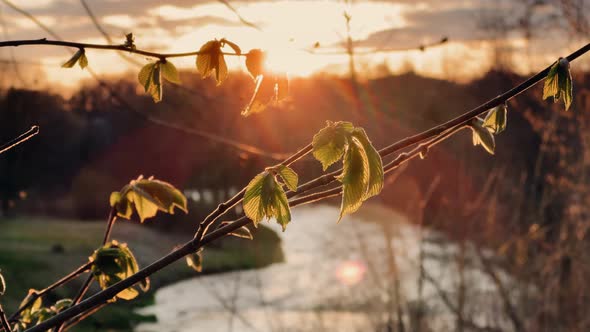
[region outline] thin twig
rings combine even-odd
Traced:
[[[31,129],[8,142],[0,146],[0,154],[1,154],[7,151],[28,140],[39,133],[39,126],[35,126],[37,125],[31,127]]]
[[[76,317],[72,320],[64,325],[63,331],[67,331],[70,328],[76,325],[85,319],[94,314],[103,308],[107,305],[108,305],[108,302],[100,305],[95,308],[84,313],[83,314]]]
[[[63,285],[77,277],[88,270],[93,263],[89,261],[67,275],[63,277],[54,283],[40,291],[33,292],[31,296],[27,302],[20,306],[18,310],[9,317],[9,322],[15,322],[20,314],[36,301],[38,298],[43,296],[49,292]]]
[[[10,325],[6,316],[3,308],[1,304],[0,305],[0,321],[2,329],[6,332],[11,332],[11,330]]]
[[[102,34],[104,38],[111,46],[114,42],[107,32],[100,24],[98,20],[85,0],[80,0],[81,4],[97,30]],[[133,65],[138,66],[143,66],[143,64],[135,59],[128,56],[123,52],[117,52],[118,55],[124,60]],[[61,39],[60,37],[56,39]]]
[[[178,57],[183,57],[196,56],[202,54],[207,54],[209,52],[193,51],[178,53],[162,53],[143,50],[123,44],[118,45],[100,44],[75,42],[56,40],[51,40],[44,38],[39,39],[0,41],[0,47],[15,47],[27,45],[37,45],[58,46],[82,49],[112,50],[121,51],[142,55],[154,58],[163,59]],[[221,54],[228,56],[244,56],[247,54],[241,54],[230,52],[222,52]]]
[[[109,214],[107,224],[102,243],[102,246],[106,245],[109,240],[112,229],[117,218],[116,210],[113,208],[111,208]],[[82,285],[72,303],[75,305],[79,303],[89,289],[92,283],[94,275],[90,274]],[[75,325],[74,322],[70,322],[67,324],[63,324],[56,327],[55,331],[60,332],[64,329],[66,325],[70,326]],[[76,319],[76,324],[83,320],[87,316],[83,316],[83,318]]]

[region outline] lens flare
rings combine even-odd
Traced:
[[[336,276],[339,281],[343,284],[347,286],[352,286],[357,284],[362,281],[365,275],[366,271],[366,266],[362,262],[356,261],[346,261],[339,266],[336,271]]]

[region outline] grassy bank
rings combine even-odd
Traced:
[[[7,282],[7,292],[1,300],[8,314],[15,310],[30,288],[41,289],[52,283],[84,263],[101,242],[105,225],[102,221],[86,222],[46,219],[34,217],[0,220],[0,268]],[[207,248],[204,253],[204,273],[211,273],[260,267],[283,259],[277,235],[266,228],[259,228],[255,235],[256,241],[229,238],[214,247]],[[152,303],[154,290],[161,286],[183,279],[199,275],[185,265],[181,260],[152,277],[152,290],[135,301],[126,303],[121,301],[106,307],[74,331],[129,331],[136,322],[155,319],[133,313],[133,308]],[[190,239],[192,234],[173,234],[161,233],[147,227],[126,222],[120,222],[115,226],[112,238],[127,243],[134,253],[141,267],[150,263],[169,252],[176,246]],[[85,276],[49,294],[47,304],[62,298],[73,297]]]

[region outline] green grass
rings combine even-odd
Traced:
[[[52,283],[71,271],[84,264],[102,240],[105,222],[90,222],[68,221],[32,217],[7,220],[0,219],[0,268],[7,284],[7,293],[0,299],[8,314],[14,312],[30,288],[41,289]],[[203,273],[211,273],[264,266],[283,259],[277,235],[267,228],[260,227],[255,231],[255,241],[231,238],[226,239],[216,246],[204,249]],[[130,331],[137,322],[156,319],[133,313],[135,307],[152,304],[154,290],[166,284],[199,275],[189,268],[184,261],[179,261],[151,277],[152,288],[149,292],[130,302],[120,301],[103,309],[72,331],[86,332],[95,331]],[[121,221],[115,225],[112,238],[127,243],[139,262],[140,267],[145,266],[171,251],[174,247],[190,239],[190,235],[185,235],[161,233],[147,227]],[[45,303],[49,305],[55,300],[73,297],[85,277],[82,277],[48,295]],[[96,285],[92,290],[97,291]]]

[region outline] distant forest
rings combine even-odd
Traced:
[[[0,191],[1,211],[3,215],[40,214],[86,219],[104,218],[109,194],[140,174],[165,179],[180,188],[219,191],[241,187],[270,161],[266,156],[237,152],[234,148],[155,123],[145,117],[184,127],[196,129],[255,146],[272,153],[291,152],[304,145],[329,120],[347,120],[365,128],[377,147],[418,132],[451,118],[521,82],[524,78],[512,73],[493,71],[467,84],[460,84],[418,76],[411,73],[371,80],[353,88],[348,79],[321,76],[292,80],[290,84],[291,100],[268,111],[262,116],[254,114],[244,119],[239,113],[249,99],[253,88],[251,79],[244,75],[234,75],[220,87],[191,74],[182,75],[184,87],[170,86],[162,103],[156,104],[139,89],[135,81],[122,79],[108,82],[108,87],[86,83],[68,99],[59,95],[22,89],[8,89],[0,95],[0,141],[10,140],[34,124],[40,125],[41,133],[28,143],[3,155],[0,159]],[[481,222],[473,212],[467,213],[460,207],[465,202],[455,197],[476,197],[493,191],[499,208],[496,213],[498,224],[524,233],[532,222],[542,222],[549,226],[568,216],[563,203],[572,199],[586,200],[575,180],[587,175],[588,134],[586,128],[590,119],[585,109],[590,105],[589,74],[577,73],[575,79],[576,99],[570,112],[552,111],[557,105],[541,100],[541,85],[509,103],[509,122],[507,131],[498,136],[497,145],[501,147],[493,157],[479,149],[463,153],[471,144],[470,133],[465,133],[435,149],[426,156],[429,162],[417,161],[377,198],[388,205],[411,215],[411,200],[426,190],[437,175],[442,177],[429,204],[426,221],[461,237],[457,221]],[[193,203],[192,224],[180,227],[194,228],[200,214],[211,208]],[[311,160],[303,165],[310,175],[319,174],[320,168]],[[552,198],[539,210],[539,198],[549,192]],[[125,97],[122,104],[112,93]],[[513,218],[516,209],[522,218]],[[456,227],[447,227],[451,221]]]

